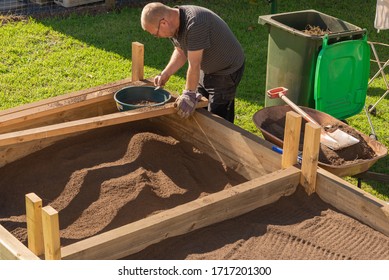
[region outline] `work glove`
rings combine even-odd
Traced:
[[[194,91],[186,90],[184,90],[182,95],[177,98],[174,105],[177,110],[177,114],[181,117],[183,118],[187,118],[193,114],[196,108],[197,103],[199,102],[202,96],[201,94]]]

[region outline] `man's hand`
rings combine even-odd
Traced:
[[[188,90],[184,90],[182,95],[177,98],[174,105],[177,110],[177,114],[181,117],[183,118],[187,118],[193,114],[196,108],[197,102],[201,99],[202,95],[199,93],[192,91]]]
[[[154,78],[154,85],[157,87],[163,87],[165,85],[169,78],[167,75],[163,75],[162,73],[160,74],[159,74],[155,77]]]

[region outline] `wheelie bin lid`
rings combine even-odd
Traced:
[[[324,37],[322,48],[318,55],[315,75],[314,92],[315,106],[317,110],[324,112],[338,119],[343,120],[359,113],[364,107],[368,85],[370,66],[370,49],[365,35],[361,40],[352,40],[344,41],[328,45],[327,42],[328,38]]]

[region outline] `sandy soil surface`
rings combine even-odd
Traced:
[[[61,242],[64,246],[89,237],[221,190],[232,187],[247,180],[233,170],[225,170],[222,165],[191,145],[145,125],[140,123],[101,129],[63,141],[0,169],[0,182],[2,193],[0,200],[0,223],[26,245],[26,231],[24,197],[28,192],[34,192],[43,199],[44,206],[50,205],[59,211]],[[131,259],[389,259],[389,238],[352,218],[337,211],[314,195],[309,197],[299,188],[296,193],[245,215],[181,236],[169,239],[149,247],[137,254],[127,257]]]

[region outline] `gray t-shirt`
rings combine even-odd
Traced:
[[[243,65],[245,58],[243,50],[239,42],[223,19],[213,12],[205,8],[191,5],[178,6],[180,13],[180,25],[177,35],[171,39],[174,45],[182,49],[187,56],[187,51],[203,50],[203,57],[201,67],[205,74],[224,75],[232,74],[236,71]]]

